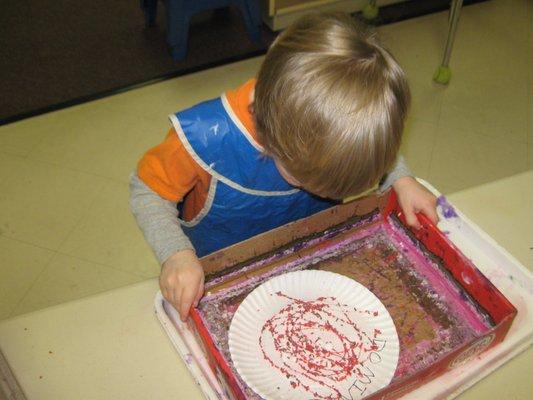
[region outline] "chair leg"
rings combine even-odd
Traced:
[[[145,17],[145,21],[146,27],[151,27],[156,25],[157,7],[157,0],[141,0],[140,2],[141,8],[144,13]]]
[[[258,0],[239,0],[238,5],[240,9],[245,22],[246,28],[249,36],[252,41],[256,42],[260,40],[261,24],[261,14]]]
[[[187,54],[187,47],[189,24],[189,18],[184,9],[184,0],[166,0],[167,24],[167,42],[169,46],[172,57],[175,61],[179,61],[185,59]]]
[[[369,0],[367,4],[363,7],[362,12],[363,17],[367,20],[370,21],[374,20],[378,15],[379,13],[379,8],[378,8],[376,0]]]
[[[462,6],[463,0],[452,0],[449,21],[449,28],[447,40],[444,54],[443,59],[441,64],[437,70],[434,76],[434,81],[438,83],[444,84],[448,84],[451,78],[451,70],[449,66],[449,63],[457,29],[460,13]]]

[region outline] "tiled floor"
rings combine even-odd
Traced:
[[[262,58],[256,58],[157,84],[0,128],[0,319],[12,316],[157,276],[158,267],[129,213],[127,180],[138,159],[146,149],[160,141],[168,130],[167,114],[236,86],[256,72]],[[533,167],[533,2],[526,0],[494,0],[463,9],[452,58],[453,76],[449,87],[432,84],[431,77],[441,58],[446,34],[446,14],[442,13],[383,27],[380,31],[384,40],[403,65],[410,79],[414,99],[402,150],[414,171],[446,194],[505,177]]]

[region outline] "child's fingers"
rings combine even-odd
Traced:
[[[432,223],[436,225],[439,221],[439,218],[436,210],[436,206],[432,204],[428,204],[423,207],[422,212],[430,219]]]
[[[161,290],[162,294],[166,301],[173,305],[174,308],[178,309],[176,305],[175,296],[174,297],[174,292],[175,291],[164,288],[161,288]]]
[[[404,211],[405,218],[408,225],[409,226],[418,229],[421,227],[415,214],[414,210],[406,207],[403,211]]]
[[[165,289],[161,287],[161,293],[165,300],[170,301],[169,298],[168,293]]]
[[[194,301],[194,305],[196,308],[203,294],[204,290],[204,284],[203,279],[199,284],[196,296]]]
[[[179,308],[180,306],[180,312],[179,310],[180,316],[182,321],[185,322],[192,304],[194,300],[196,293],[191,287],[186,287],[182,292],[180,303]]]
[[[180,313],[180,318],[181,316],[180,308],[181,304],[181,299],[183,290],[178,288],[175,288],[170,290],[170,291],[172,298],[171,302],[174,308]]]
[[[161,292],[164,298],[177,310],[179,310],[179,302],[181,293],[180,290],[179,290],[175,288],[169,283],[160,277],[160,286]]]

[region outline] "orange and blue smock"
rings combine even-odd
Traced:
[[[185,152],[192,163],[201,170],[192,181],[189,192],[183,194],[182,202],[175,198],[180,193],[173,193],[169,182],[181,174],[178,170],[168,171],[170,167],[168,160],[158,160],[158,168],[153,167],[153,157],[170,151],[169,147],[152,150],[139,165],[139,175],[150,187],[170,200],[178,200],[183,231],[188,236],[200,257],[285,224],[311,215],[334,205],[332,201],[322,199],[288,184],[279,173],[272,158],[265,156],[262,148],[250,131],[249,115],[240,118],[236,109],[246,114],[236,101],[244,96],[238,96],[230,101],[225,94],[218,98],[204,102],[171,115],[170,119],[174,128],[169,135],[175,134],[178,139],[167,137],[181,152]],[[187,201],[189,196],[200,197],[194,190],[195,185],[207,185],[203,190],[203,205],[191,214],[191,208]],[[239,89],[245,95],[253,85],[249,82]],[[166,170],[154,179],[154,172],[157,168]],[[175,159],[178,150],[172,150]],[[201,179],[208,174],[209,180]]]

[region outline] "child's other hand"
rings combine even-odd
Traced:
[[[439,220],[436,210],[436,204],[437,200],[435,196],[430,192],[415,179],[411,177],[403,177],[394,182],[393,187],[397,194],[399,204],[404,213],[408,225],[416,229],[420,229],[421,226],[416,217],[416,213],[422,212],[435,224],[437,224]]]
[[[164,262],[159,280],[161,291],[165,299],[170,302],[179,313],[182,321],[185,321],[192,305],[196,306],[203,294],[204,288],[204,274],[203,269],[194,251],[189,249],[175,253]]]

